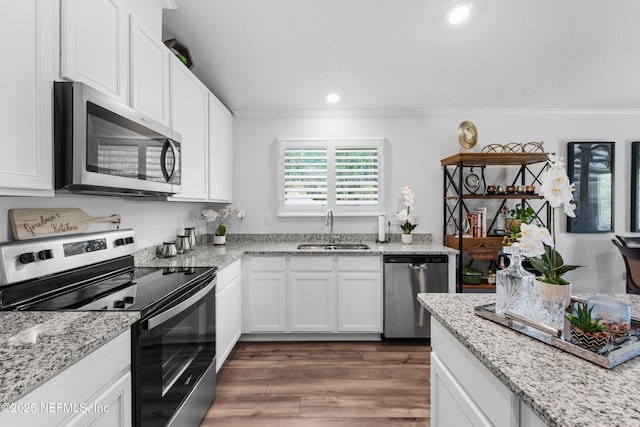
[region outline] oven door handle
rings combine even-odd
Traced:
[[[216,280],[214,278],[208,285],[186,300],[157,315],[152,317],[147,320],[147,329],[152,329],[183,312],[198,302],[207,294],[214,289]]]

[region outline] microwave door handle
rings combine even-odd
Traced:
[[[178,315],[186,310],[198,302],[215,287],[215,280],[212,280],[208,285],[186,300],[157,315],[150,318],[147,322],[147,329],[152,329]]]
[[[166,139],[161,152],[161,167],[162,173],[166,181],[169,182],[173,179],[175,172],[176,164],[178,160],[176,155],[177,151],[176,147],[171,139]],[[172,151],[174,160],[172,164],[172,168],[170,172],[167,170],[166,159],[167,152],[169,149]]]

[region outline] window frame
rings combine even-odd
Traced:
[[[328,210],[332,210],[334,216],[378,216],[384,212],[384,155],[385,137],[371,137],[369,138],[320,138],[316,139],[304,138],[277,138],[276,143],[276,189],[278,204],[277,217],[283,217],[324,216]],[[285,206],[284,186],[285,182],[284,171],[284,150],[291,147],[318,148],[326,148],[327,152],[327,206]],[[378,204],[370,206],[336,206],[336,148],[377,148],[378,198]]]

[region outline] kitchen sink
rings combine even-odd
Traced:
[[[319,243],[309,243],[307,244],[302,244],[298,245],[298,249],[305,250],[303,249],[312,250],[369,250],[370,248],[367,244],[349,243],[333,243],[329,244]]]

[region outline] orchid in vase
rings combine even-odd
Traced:
[[[518,240],[519,247],[528,250],[530,255],[529,262],[542,275],[536,279],[545,283],[556,285],[567,285],[570,283],[562,277],[566,272],[574,270],[580,266],[564,264],[563,258],[556,249],[555,220],[555,210],[562,207],[565,214],[570,217],[575,217],[574,211],[576,207],[572,202],[575,186],[570,182],[565,169],[562,157],[550,153],[547,163],[548,167],[540,176],[541,193],[552,209],[551,222],[551,232],[545,227],[539,226],[533,223],[521,225],[521,234]]]
[[[225,236],[226,230],[225,222],[233,218],[237,219],[240,222],[244,220],[245,215],[245,211],[237,208],[234,204],[229,204],[218,211],[215,211],[211,209],[203,209],[201,212],[201,218],[207,222],[213,222],[217,224],[214,229],[216,236]]]
[[[417,226],[417,224],[412,224],[414,217],[410,212],[411,208],[415,205],[415,195],[407,184],[402,189],[404,204],[407,208],[399,211],[394,214],[395,219],[399,221],[401,225],[400,226],[404,234],[410,234]]]

